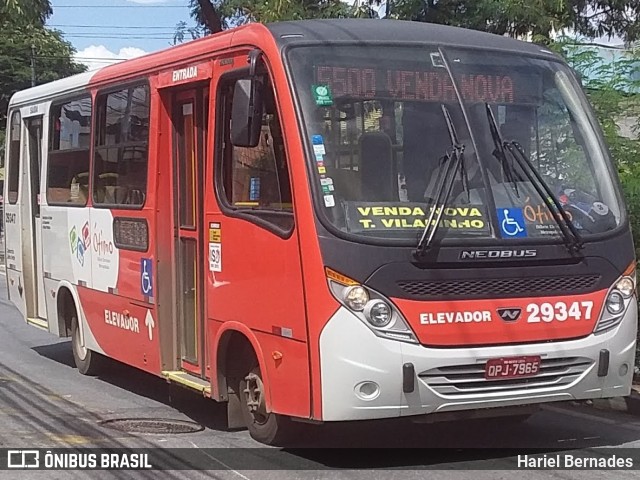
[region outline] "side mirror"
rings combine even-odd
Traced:
[[[231,118],[231,141],[234,146],[243,147],[256,147],[259,142],[262,124],[263,106],[263,83],[261,77],[254,77],[251,79],[241,79],[236,82],[233,96]]]

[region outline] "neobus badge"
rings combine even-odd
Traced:
[[[531,258],[537,256],[537,250],[533,249],[497,249],[493,250],[462,250],[460,254],[460,260],[471,259],[471,260],[478,259],[500,259],[523,258]]]

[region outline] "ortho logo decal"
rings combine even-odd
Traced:
[[[112,241],[108,240],[101,228],[98,232],[98,227],[97,223],[94,227],[94,251],[100,256],[112,255],[114,252],[114,246]],[[88,225],[85,225],[85,226],[88,232]]]
[[[69,240],[72,254],[74,254],[78,262],[82,266],[84,266],[84,261],[85,253],[89,248],[91,244],[91,240],[89,223],[86,221],[79,236],[76,226],[73,226],[69,233]]]

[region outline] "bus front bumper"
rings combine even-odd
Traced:
[[[577,340],[489,347],[457,348],[433,348],[380,338],[343,306],[338,310],[323,329],[320,339],[322,406],[322,421],[378,419],[477,409],[535,404],[546,402],[622,396],[629,395],[634,366],[637,326],[637,305],[632,301],[619,326],[602,333]],[[489,358],[540,355],[542,368],[538,375],[524,379],[489,381],[484,379],[484,365]],[[403,384],[403,367],[406,363],[413,366],[413,391]],[[605,373],[601,364],[603,356],[608,357],[609,363]]]

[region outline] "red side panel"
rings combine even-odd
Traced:
[[[322,419],[322,399],[320,365],[319,338],[323,327],[337,308],[337,303],[328,292],[319,245],[305,159],[303,154],[305,150],[300,133],[291,91],[281,59],[281,54],[275,43],[271,34],[265,27],[256,25],[251,29],[237,29],[234,34],[233,43],[240,45],[258,45],[265,53],[275,83],[277,100],[282,120],[287,149],[295,209],[296,232],[300,246],[301,264],[301,275],[295,287],[298,291],[304,290],[304,301],[307,329],[306,338],[307,359],[297,363],[295,374],[299,380],[309,382],[305,386],[307,393],[296,398],[282,399],[292,406],[296,401],[296,411],[302,411],[303,405],[308,413],[306,416],[316,419]],[[291,291],[281,287],[273,293],[289,303],[291,296]],[[289,358],[298,358],[297,345],[288,353]],[[281,392],[282,398],[287,394]],[[278,405],[277,398],[274,406]]]
[[[78,292],[83,310],[92,334],[105,354],[110,357],[154,374],[160,374],[159,340],[155,310],[140,302],[134,302],[122,297],[81,287],[79,287]]]

